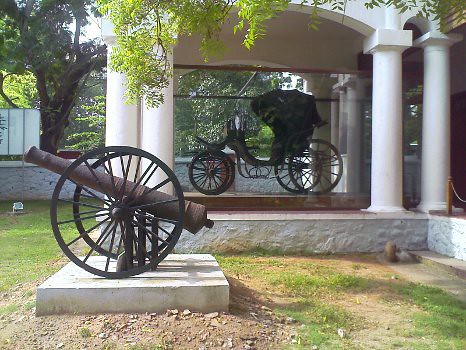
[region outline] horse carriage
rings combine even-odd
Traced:
[[[311,138],[315,129],[327,124],[320,117],[317,110],[314,96],[302,93],[297,90],[275,90],[252,99],[251,106],[253,112],[267,125],[272,129],[274,136],[269,160],[256,157],[252,154],[255,147],[247,145],[246,138],[247,124],[238,116],[226,122],[226,136],[223,141],[216,143],[209,142],[199,137],[197,139],[204,149],[195,155],[188,167],[189,179],[195,189],[200,192],[207,195],[217,195],[223,193],[234,183],[236,168],[240,176],[251,179],[260,179],[275,178],[284,189],[294,194],[319,194],[331,191],[338,183],[342,177],[343,167],[342,159],[336,147],[324,140]],[[228,150],[233,151],[234,157],[228,155]]]

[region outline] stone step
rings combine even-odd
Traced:
[[[461,260],[449,257],[430,251],[410,251],[411,255],[417,260],[422,263],[437,267],[449,273],[451,273],[463,279],[466,279],[466,261]]]

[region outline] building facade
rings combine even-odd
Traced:
[[[446,184],[449,174],[456,171],[457,183],[465,183],[464,166],[458,169],[450,164],[461,162],[463,141],[451,139],[451,120],[461,129],[465,123],[464,109],[466,86],[466,47],[462,34],[466,32],[465,25],[458,25],[447,33],[439,32],[437,23],[417,17],[415,13],[401,13],[393,8],[365,9],[363,0],[349,2],[344,14],[324,8],[319,11],[321,21],[318,31],[308,29],[310,7],[299,5],[297,1],[279,16],[269,21],[266,37],[256,42],[255,47],[249,51],[241,45],[241,36],[233,34],[233,25],[227,23],[220,36],[229,49],[222,59],[210,61],[209,65],[256,65],[302,71],[298,74],[305,80],[304,89],[317,97],[331,101],[319,111],[330,124],[318,131],[318,137],[330,141],[339,148],[345,159],[345,179],[336,190],[359,194],[364,187],[370,188],[370,205],[367,210],[373,212],[402,212],[408,209],[403,206],[403,164],[404,160],[403,127],[404,109],[407,89],[422,85],[422,96],[417,103],[422,105],[422,151],[420,155],[420,202],[417,206],[418,211],[446,210]],[[107,79],[107,106],[106,145],[126,145],[141,148],[154,154],[174,169],[174,95],[176,76],[168,88],[164,90],[164,103],[156,108],[149,108],[144,101],[134,105],[125,104],[125,74],[109,71]],[[199,37],[180,37],[171,59],[174,67],[186,67],[204,64],[199,48]],[[371,117],[371,138],[369,153],[363,146],[364,116],[368,109]],[[110,23],[105,23],[103,30],[103,37],[110,49],[115,42]],[[365,178],[365,156],[369,157],[370,176]],[[459,106],[451,119],[451,98]],[[459,130],[455,130],[454,137],[459,138]],[[361,101],[366,101],[366,112]]]

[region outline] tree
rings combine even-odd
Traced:
[[[223,45],[219,38],[219,34],[223,25],[227,19],[235,21],[230,15],[234,8],[238,19],[233,31],[245,33],[243,44],[250,49],[256,40],[266,34],[266,21],[284,11],[292,0],[140,0],[136,1],[118,0],[98,0],[101,5],[101,10],[109,16],[113,23],[118,45],[113,50],[111,66],[114,70],[125,73],[128,80],[127,87],[127,94],[130,100],[134,101],[144,96],[149,104],[156,105],[164,101],[160,90],[167,86],[171,72],[168,65],[170,47],[175,44],[178,36],[197,34],[201,36],[201,49],[206,59],[222,52]],[[442,26],[448,21],[464,19],[466,11],[466,2],[462,0],[365,0],[365,7],[370,8],[381,6],[394,6],[402,12],[414,10],[420,15],[439,21]],[[330,5],[333,10],[345,11],[348,0],[302,0],[301,3],[312,6],[313,10],[309,25],[315,28],[318,23],[317,8],[323,5]]]
[[[90,15],[96,11],[92,0],[1,0],[0,5],[0,69],[6,72],[9,76],[14,75],[24,76],[29,73],[34,76],[39,102],[42,130],[40,140],[41,149],[49,152],[56,153],[60,141],[63,137],[65,128],[69,125],[71,111],[75,105],[77,94],[91,71],[99,70],[106,65],[106,47],[93,40],[83,40],[83,29],[89,22]],[[7,92],[3,84],[4,76],[0,76],[0,95],[7,96]],[[8,105],[15,108],[16,104],[11,98],[7,98]]]
[[[106,82],[106,75],[101,73],[92,73],[87,81],[86,86],[78,94],[76,106],[73,110],[70,117],[70,125],[65,131],[65,135],[62,141],[61,148],[67,149],[87,151],[105,146],[105,114],[106,98],[105,94]]]

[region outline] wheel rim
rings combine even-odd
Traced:
[[[304,151],[294,155],[289,165],[289,174],[293,184],[304,192],[308,193],[319,194],[329,192],[337,185],[341,178],[343,170],[342,159],[337,149],[331,144],[324,140],[314,139],[310,141],[309,145]]]
[[[303,192],[302,189],[296,187],[291,177],[290,178],[289,165],[290,160],[287,156],[283,164],[275,165],[274,167],[274,171],[276,179],[280,186],[289,192],[293,193],[298,194]]]
[[[234,170],[234,164],[226,154],[222,152],[214,152],[206,151],[195,156],[191,162],[188,169],[190,181],[196,190],[204,194],[211,195],[220,194],[227,190],[232,184],[234,180],[235,171]]]
[[[173,173],[161,160],[147,152],[131,147],[115,146],[104,148],[88,153],[74,161],[60,178],[52,195],[51,216],[53,232],[60,247],[70,260],[87,271],[97,275],[109,278],[121,278],[135,275],[156,267],[168,254],[173,248],[181,234],[184,216],[184,199],[180,184]],[[104,173],[115,176],[120,175],[122,183],[112,177],[110,189],[97,181],[94,185],[99,191],[70,178],[78,167],[84,167],[92,174]],[[173,196],[169,199],[142,205],[141,200],[152,198],[161,187],[170,185],[173,187]],[[156,216],[158,211],[163,211],[165,207],[176,208],[177,215],[176,219]],[[127,271],[115,271],[116,259],[123,254],[127,260]],[[102,263],[92,263],[90,257],[96,254],[106,256]],[[136,187],[132,188],[134,183],[148,187],[147,191],[137,194]],[[75,188],[71,196],[69,190]],[[75,225],[78,231],[72,230]]]

